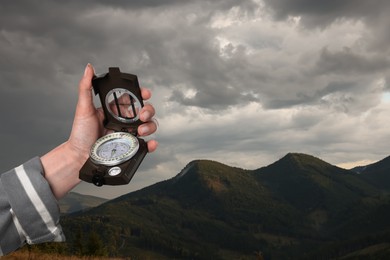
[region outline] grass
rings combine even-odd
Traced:
[[[22,250],[23,251],[17,251],[5,256],[1,257],[2,260],[17,260],[21,259],[36,260],[108,260],[106,259],[115,260],[126,259],[130,260],[132,258],[117,258],[105,257],[83,256],[82,257],[76,256],[67,256],[56,254],[48,254],[36,252],[30,252]]]

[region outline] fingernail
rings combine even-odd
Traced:
[[[150,112],[146,110],[146,112],[145,110],[142,114],[142,119],[143,117],[142,121],[146,122],[147,121],[150,119],[151,113]]]
[[[84,74],[84,78],[86,75],[89,67],[91,67],[91,65],[92,64],[88,63],[85,68]]]
[[[140,129],[140,134],[142,135],[146,135],[149,131],[151,129],[147,126],[142,126]]]

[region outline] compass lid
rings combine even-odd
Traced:
[[[122,73],[118,67],[110,67],[109,72],[95,77],[91,80],[95,95],[99,95],[99,96],[105,116],[104,126],[109,130],[131,132],[132,134],[137,135],[138,126],[143,123],[140,119],[139,114],[143,105],[141,93],[137,77],[136,75],[126,73]]]

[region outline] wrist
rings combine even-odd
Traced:
[[[70,141],[68,141],[63,144],[64,146],[64,153],[68,155],[68,157],[73,164],[74,164],[75,168],[78,168],[78,172],[80,170],[83,165],[89,157],[89,150],[84,150],[74,146]]]
[[[62,198],[64,196],[80,182],[79,175],[79,171],[87,159],[89,154],[73,147],[69,142],[65,142],[41,157],[41,161],[44,169],[45,177],[49,184],[55,197],[58,199]]]

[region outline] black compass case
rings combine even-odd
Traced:
[[[108,73],[93,78],[92,83],[95,95],[99,95],[105,117],[104,124],[104,128],[119,132],[128,132],[136,137],[139,142],[139,148],[136,154],[128,160],[114,166],[100,165],[94,162],[89,157],[79,172],[79,178],[84,181],[95,184],[96,186],[109,185],[123,185],[128,184],[131,180],[148,151],[146,142],[141,138],[137,138],[137,127],[143,123],[139,118],[139,112],[143,105],[140,87],[136,75],[121,72],[119,68],[115,67],[110,67]],[[132,107],[131,116],[127,115],[121,114],[120,103],[122,98],[115,95],[116,90],[123,91],[128,94]],[[120,174],[113,176],[108,174],[109,170],[114,167],[120,167]],[[138,108],[134,105],[138,104]]]

